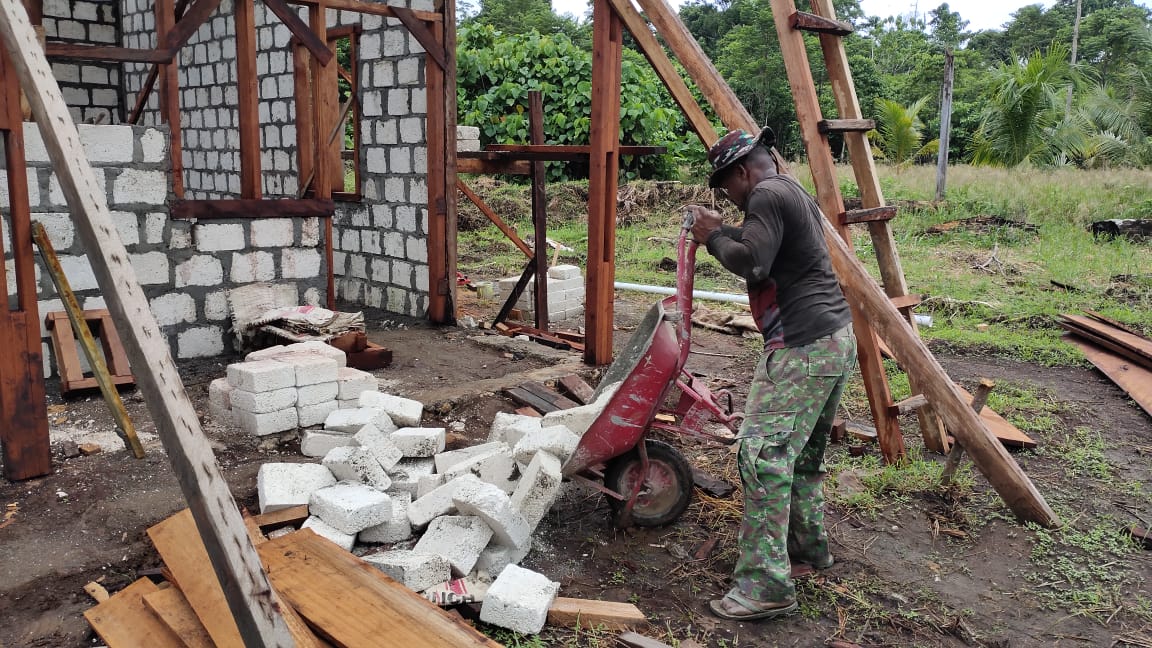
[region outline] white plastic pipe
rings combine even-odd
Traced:
[[[618,290],[624,290],[654,294],[667,295],[676,295],[675,288],[620,282],[614,282],[614,288]],[[747,305],[749,301],[747,295],[742,295],[694,290],[693,299],[702,299],[716,301],[736,303]]]

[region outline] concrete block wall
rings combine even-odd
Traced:
[[[123,120],[124,112],[123,96],[120,90],[121,73],[119,64],[112,62],[53,60],[51,66],[73,118],[76,122],[103,123],[118,123]],[[78,43],[115,46],[120,44],[119,15],[119,3],[105,0],[44,0],[43,6],[45,35],[48,42]]]

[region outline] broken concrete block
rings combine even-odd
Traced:
[[[366,528],[380,524],[389,519],[392,514],[391,500],[388,495],[364,484],[351,482],[339,482],[331,486],[314,491],[308,501],[309,512],[342,532],[354,534]]]
[[[273,359],[294,367],[295,374],[295,387],[301,387],[324,383],[337,383],[339,365],[334,358],[308,353],[295,353],[287,352]]]
[[[558,458],[563,464],[574,451],[581,439],[565,426],[550,426],[525,434],[513,448],[513,456],[516,461],[525,464],[530,463],[534,455],[541,450],[546,451]]]
[[[478,484],[465,482],[457,485],[452,494],[452,499],[459,514],[479,517],[491,528],[494,534],[493,542],[503,545],[518,548],[525,546],[530,539],[532,531],[525,519],[511,503],[507,494],[497,486],[487,483]]]
[[[436,473],[445,473],[458,464],[463,463],[477,456],[499,449],[510,450],[512,447],[502,442],[489,442],[446,452],[441,452],[435,456]]]
[[[360,394],[360,407],[367,407],[378,408],[385,411],[396,425],[407,427],[419,427],[424,405],[418,401],[388,394],[377,392],[369,391]]]
[[[339,388],[337,398],[343,400],[358,400],[362,392],[369,391],[378,391],[378,382],[375,376],[368,372],[349,367],[341,367],[338,372],[337,383]]]
[[[234,388],[228,381],[227,378],[218,378],[209,383],[209,403],[223,409],[230,409],[232,408],[230,395]]]
[[[442,555],[411,550],[392,550],[365,556],[364,560],[398,582],[412,590],[418,592],[448,580],[451,575],[451,567],[449,561]]]
[[[467,474],[473,474],[481,480],[495,485],[507,493],[513,492],[520,477],[520,471],[510,452],[505,446],[474,457],[462,463],[458,463],[444,473],[446,481]]]
[[[542,418],[510,413],[498,412],[494,418],[488,439],[489,442],[503,442],[513,447],[526,433],[541,429]]]
[[[553,505],[559,494],[562,483],[561,463],[558,458],[545,451],[539,451],[532,459],[510,499],[512,504],[523,516],[533,532]]]
[[[308,341],[286,345],[282,351],[295,354],[308,353],[334,359],[340,367],[346,366],[346,356],[344,352],[323,342],[317,341]]]
[[[296,405],[300,407],[335,401],[338,393],[338,386],[336,382],[325,382],[298,387]]]
[[[306,504],[314,491],[336,484],[336,479],[328,469],[321,465],[310,463],[267,463],[260,466],[257,477],[257,485],[260,513],[267,513]]]
[[[544,627],[548,611],[558,592],[559,584],[536,572],[522,568],[516,565],[509,565],[501,573],[486,593],[480,616],[482,621],[524,634],[537,634]]]
[[[233,388],[231,396],[232,409],[245,411],[257,414],[262,414],[295,407],[297,395],[295,388],[287,388],[261,392],[253,392],[237,388]]]
[[[342,431],[353,435],[368,424],[374,425],[380,432],[390,433],[397,428],[388,415],[383,410],[376,408],[359,407],[355,409],[338,409],[331,413],[324,423],[325,430]]]
[[[255,436],[262,436],[295,429],[298,425],[298,414],[295,407],[290,407],[285,409],[267,413],[253,413],[238,409],[233,410],[234,423],[248,434]]]
[[[345,550],[350,552],[355,544],[356,538],[356,534],[343,532],[328,524],[315,515],[311,515],[302,525],[302,528],[306,528],[311,529],[314,533],[331,541]]]
[[[250,352],[245,358],[246,363],[260,360],[265,360],[273,358],[278,355],[284,353],[286,347],[283,345],[277,345]]]
[[[382,432],[371,424],[365,424],[353,437],[359,445],[368,450],[386,471],[391,469],[399,462],[403,455],[400,449],[391,440],[390,435]]]
[[[428,525],[431,521],[440,516],[456,513],[455,503],[453,498],[456,488],[462,485],[473,484],[478,485],[482,482],[472,475],[466,475],[434,489],[427,494],[413,501],[408,509],[409,520],[414,528],[421,529]]]
[[[298,427],[309,427],[322,425],[329,415],[337,409],[337,405],[335,401],[327,401],[317,404],[297,407],[299,421],[298,422]]]
[[[597,396],[594,402],[578,407],[550,412],[544,415],[542,422],[543,427],[562,425],[566,427],[578,436],[582,436],[596,419],[606,408],[609,401],[621,385],[622,381],[605,387]]]
[[[521,548],[517,548],[491,542],[481,554],[476,563],[475,570],[484,571],[494,578],[499,576],[505,567],[511,564],[519,564],[530,552],[532,545],[532,540],[530,536]]]
[[[412,534],[412,527],[408,515],[408,509],[412,500],[408,493],[391,495],[392,507],[392,515],[389,520],[361,531],[359,535],[359,541],[369,543],[394,543],[409,539]]]
[[[421,475],[418,480],[416,498],[422,497],[445,483],[443,474],[432,474],[430,475]]]
[[[434,461],[429,458],[407,458],[399,461],[389,472],[392,482],[391,492],[406,492],[412,494],[414,499],[418,497],[418,488],[420,479],[434,473]]]
[[[391,479],[372,453],[368,449],[357,446],[343,446],[334,448],[325,455],[322,462],[338,480],[357,482],[370,486],[380,491],[385,491],[391,486]]]
[[[480,518],[471,516],[439,516],[430,523],[427,530],[414,547],[412,551],[444,556],[450,562],[454,575],[463,576],[470,572],[479,556],[493,535],[493,531]]]
[[[401,451],[404,457],[432,457],[444,451],[446,435],[445,428],[423,428],[405,427],[392,432],[390,436],[391,440]]]
[[[351,436],[343,434],[333,434],[320,430],[304,430],[301,441],[301,453],[305,456],[316,458],[322,458],[331,450],[338,447],[355,446],[356,442]]]
[[[227,366],[227,380],[235,388],[251,392],[266,392],[295,386],[295,371],[293,367],[273,360],[260,360],[252,362],[237,363]]]

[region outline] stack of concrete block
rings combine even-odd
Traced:
[[[457,134],[457,152],[472,152],[480,150],[480,129],[477,127],[463,126],[457,126],[456,132]]]
[[[585,287],[584,279],[578,266],[570,265],[560,265],[549,268],[547,279],[549,321],[570,321],[582,319],[584,315]],[[528,284],[515,306],[520,312],[523,319],[527,321],[534,318],[534,277]],[[502,294],[510,294],[519,280],[519,276],[500,279],[499,286]]]

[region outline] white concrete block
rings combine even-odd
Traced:
[[[310,512],[344,533],[357,533],[362,530],[386,521],[393,514],[390,496],[364,484],[349,482],[339,482],[331,486],[317,490],[312,493],[308,503]]]
[[[384,410],[397,426],[412,427],[419,426],[424,406],[418,401],[384,393],[368,391],[361,394],[360,399],[360,407],[372,407]]]
[[[368,450],[359,446],[342,446],[331,449],[324,457],[322,461],[323,465],[328,468],[337,479],[350,482],[357,482],[368,485],[380,491],[386,491],[391,485],[391,479],[372,453]]]
[[[488,438],[488,442],[504,442],[513,448],[523,436],[529,432],[536,431],[541,429],[542,418],[511,413],[498,412],[494,417]]]
[[[160,171],[153,171],[124,168],[115,180],[113,190],[113,203],[119,206],[138,203],[153,205],[161,205],[165,203],[168,194],[167,173]]]
[[[441,516],[431,521],[427,530],[412,550],[418,552],[444,556],[450,562],[454,575],[463,576],[471,572],[480,554],[488,544],[494,532],[480,518],[471,516]]]
[[[227,409],[231,409],[231,395],[233,388],[226,378],[219,378],[212,381],[209,385],[209,403]]]
[[[397,429],[388,415],[382,410],[374,408],[358,407],[354,409],[339,409],[331,413],[324,423],[325,429],[335,431],[342,431],[352,434],[357,432],[366,425],[372,425],[382,432],[389,433]]]
[[[432,520],[441,516],[456,513],[455,503],[453,497],[456,489],[462,485],[478,485],[482,483],[472,475],[467,475],[458,479],[447,482],[413,501],[409,507],[408,514],[413,527],[421,529],[428,525]]]
[[[315,341],[309,341],[286,345],[284,351],[291,353],[309,353],[331,358],[337,361],[338,365],[342,367],[346,365],[346,356],[344,352],[323,342]]]
[[[209,252],[233,250],[240,250],[246,247],[243,224],[238,223],[202,223],[194,225],[193,234],[196,250],[204,252]]]
[[[337,376],[337,382],[339,389],[337,398],[343,400],[358,400],[362,392],[369,391],[378,391],[378,381],[373,374],[350,367],[340,367]]]
[[[336,401],[331,400],[312,405],[302,406],[297,405],[298,419],[298,427],[310,427],[322,425],[329,415],[338,409],[338,405]]]
[[[339,389],[336,382],[325,382],[297,387],[297,398],[296,403],[298,407],[303,407],[328,402],[335,401],[337,397]]]
[[[215,403],[209,402],[209,418],[220,425],[231,427],[236,426],[235,418],[231,409],[226,407],[223,407]]]
[[[533,531],[550,509],[559,495],[562,482],[561,461],[546,451],[536,453],[523,474],[511,498],[511,503],[523,516]]]
[[[517,548],[525,546],[531,536],[532,530],[522,515],[512,505],[507,494],[498,487],[488,483],[476,484],[464,482],[456,487],[452,497],[458,513],[462,515],[471,515],[481,518],[493,530],[495,543]]]
[[[330,434],[320,430],[304,430],[301,441],[301,453],[305,456],[316,458],[322,458],[331,450],[338,447],[355,446],[355,442],[352,437],[344,434]]]
[[[582,436],[606,407],[608,403],[622,382],[618,382],[603,389],[594,402],[583,406],[546,413],[543,418],[542,426],[547,427],[561,425],[566,427],[578,436]]]
[[[346,533],[325,522],[315,515],[312,515],[302,524],[302,528],[310,529],[315,533],[320,536],[331,541],[346,551],[350,552],[355,544],[357,536],[355,533]]]
[[[490,452],[494,450],[510,450],[510,446],[502,442],[488,442],[451,451],[439,453],[435,457],[436,473],[445,473],[452,468],[473,458]]]
[[[548,277],[551,279],[562,280],[582,277],[580,267],[574,265],[557,265],[548,269]]]
[[[338,362],[333,358],[311,353],[295,353],[287,351],[274,359],[278,361],[293,367],[295,372],[296,387],[300,387],[323,383],[335,383],[338,376]]]
[[[390,435],[381,431],[371,424],[367,424],[354,434],[354,438],[359,445],[367,450],[386,471],[392,469],[400,460],[403,456],[402,451],[390,440]]]
[[[253,413],[237,409],[232,410],[236,425],[248,434],[255,436],[262,436],[295,429],[298,424],[298,414],[296,409],[294,407],[267,413]]]
[[[260,360],[270,360],[284,353],[286,348],[284,345],[277,345],[250,352],[245,358],[246,363]]]
[[[479,571],[484,571],[495,578],[510,564],[518,565],[530,552],[532,545],[531,535],[521,548],[503,545],[492,542],[488,545],[478,558],[475,569]]]
[[[417,482],[417,492],[414,499],[421,498],[445,483],[443,474],[432,474],[430,475],[421,475]]]
[[[505,449],[496,449],[454,466],[444,473],[447,481],[466,474],[473,474],[483,481],[497,486],[507,493],[513,492],[516,487],[519,476],[519,470],[509,450]]]
[[[257,477],[257,484],[260,512],[265,513],[307,504],[312,493],[317,490],[331,486],[336,483],[336,479],[326,467],[312,463],[266,463],[260,467]]]
[[[410,550],[393,550],[365,556],[364,560],[398,582],[412,590],[419,592],[449,579],[451,575],[451,566],[447,558],[441,555]]]
[[[177,354],[180,359],[203,357],[211,357],[224,353],[223,330],[218,326],[205,326],[185,329],[177,334]]]
[[[558,458],[563,464],[575,450],[581,439],[565,426],[550,426],[524,435],[513,449],[513,456],[516,461],[523,464],[529,464],[536,453],[542,450],[549,452]]]
[[[266,392],[295,386],[296,375],[293,367],[279,362],[268,360],[260,360],[252,362],[237,363],[227,366],[227,374],[228,380],[235,388],[252,392]]]
[[[404,457],[433,457],[444,450],[445,446],[446,433],[445,428],[421,428],[405,427],[392,432],[390,436],[392,442],[402,453]]]
[[[390,495],[392,503],[392,515],[390,519],[380,524],[368,528],[360,532],[359,541],[368,543],[395,543],[409,539],[412,535],[412,527],[407,512],[412,500],[411,495],[407,493]]]
[[[345,409],[357,409],[359,406],[359,402],[358,397],[351,399],[337,399],[338,409],[344,410]]]
[[[290,387],[288,388],[257,392],[234,388],[231,395],[232,409],[241,410],[257,414],[262,414],[296,407],[297,389]]]
[[[548,611],[559,590],[559,583],[552,581],[542,574],[513,565],[509,565],[503,570],[486,594],[482,607],[480,617],[482,621],[524,634],[537,634],[544,627]]]

